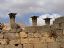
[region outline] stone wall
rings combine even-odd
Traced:
[[[49,32],[45,31],[45,33],[42,29],[40,33],[40,29],[39,32],[17,32],[19,33],[15,32],[6,32],[0,33],[0,48],[53,48],[64,47],[63,45],[64,43],[63,44],[64,40],[63,34],[62,30],[58,30],[60,29],[56,30],[56,34],[58,35],[57,38],[52,37],[54,36],[50,37],[49,35],[51,34],[48,34],[52,32]],[[26,30],[27,30],[27,29],[26,28]],[[29,31],[29,30],[28,29],[28,31]]]
[[[50,26],[51,25],[37,26],[31,26],[25,27],[23,31],[21,32],[17,32],[5,31],[7,32],[4,31],[0,33],[0,48],[64,48],[64,25],[63,21],[62,24],[58,23],[55,23],[58,21],[54,21],[54,24]],[[56,20],[58,20],[57,18]],[[60,22],[61,22],[61,21],[60,20]]]

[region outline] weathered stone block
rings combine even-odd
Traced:
[[[56,42],[52,43],[51,41],[51,43],[47,43],[47,48],[59,48],[59,44]]]
[[[29,43],[39,43],[40,42],[39,38],[29,38]]]
[[[14,45],[5,45],[5,48],[14,48]]]
[[[17,48],[23,48],[23,44],[20,44],[20,46],[19,44]]]
[[[34,33],[28,33],[28,37],[31,38],[35,37],[34,36]]]
[[[59,25],[60,24],[55,24],[50,27],[53,29],[61,28],[59,26]]]
[[[64,42],[62,42],[59,46],[60,48],[64,48]]]
[[[64,36],[62,36],[61,41],[64,42]]]
[[[0,33],[0,39],[3,39],[4,36],[2,36],[4,35]]]
[[[32,44],[23,44],[23,48],[34,48],[34,45]]]
[[[29,43],[34,43],[34,38],[29,38]]]
[[[41,43],[46,42],[46,37],[41,37],[40,40]]]
[[[34,33],[34,37],[38,38],[42,36],[41,35],[40,33]]]
[[[59,29],[55,31],[57,34],[57,36],[62,36],[63,32],[63,30],[61,29]]]
[[[49,25],[46,25],[42,26],[42,27],[41,31],[44,32],[50,32],[50,26]]]
[[[4,45],[0,45],[0,48],[4,48],[5,46]]]
[[[19,39],[19,33],[15,33],[11,32],[12,33],[5,33],[4,36],[5,39],[14,40],[15,39]]]
[[[24,32],[20,32],[20,37],[27,37],[27,34]]]
[[[8,43],[12,45],[15,44],[20,44],[20,39],[15,39],[17,40],[12,40]]]
[[[42,34],[41,32],[41,37],[49,37],[49,32],[43,32]]]
[[[40,43],[51,42],[55,42],[55,39],[53,38],[46,37],[48,38],[44,37],[41,37],[40,39]]]
[[[23,45],[19,44],[16,46],[17,45],[12,45],[8,44],[10,45],[5,45],[5,48],[22,48],[22,46]]]
[[[28,38],[21,38],[21,44],[29,43],[28,42]]]
[[[46,38],[46,42],[55,42],[55,39],[53,38]]]
[[[7,44],[7,39],[0,39],[0,44],[5,45],[3,44]]]
[[[37,43],[39,44],[34,44],[34,48],[47,48],[47,44],[45,43]]]
[[[64,28],[63,30],[63,36],[64,34]]]
[[[61,28],[64,29],[64,23],[61,23]]]
[[[29,27],[25,27],[25,32],[33,32],[31,33],[36,32],[40,32],[42,30],[42,26],[27,26]]]

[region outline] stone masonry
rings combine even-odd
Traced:
[[[34,23],[33,26],[27,26],[23,30],[21,30],[18,33],[17,30],[15,30],[15,26],[13,26],[15,23],[14,24],[15,20],[14,17],[12,17],[13,19],[10,18],[10,20],[13,20],[9,22],[11,23],[11,29],[13,28],[13,30],[4,31],[2,30],[2,32],[0,32],[0,48],[64,48],[64,21],[63,20],[64,20],[64,17],[60,17],[60,18],[55,19],[55,21],[53,22],[53,25],[49,25],[49,24],[47,24],[43,26],[37,26],[37,18],[34,18],[34,20],[33,21],[36,20],[35,23],[33,22]],[[15,31],[13,31],[14,29]],[[13,13],[12,13],[13,14]],[[32,18],[33,19],[33,18]],[[12,22],[13,21],[13,22]],[[50,22],[49,22],[50,23]],[[13,25],[12,24],[13,24]],[[12,26],[13,26],[13,27]]]

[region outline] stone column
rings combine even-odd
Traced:
[[[15,29],[15,17],[16,13],[10,13],[8,14],[10,19],[10,23],[11,29]]]
[[[38,16],[33,16],[31,17],[32,19],[32,24],[33,26],[37,26],[37,20]]]
[[[46,24],[46,25],[50,25],[50,19],[52,18],[46,18],[44,19]]]

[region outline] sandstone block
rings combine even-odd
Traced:
[[[53,37],[49,38],[50,37],[46,38],[46,42],[55,42],[55,39]]]
[[[4,48],[5,46],[4,45],[0,45],[0,48]]]
[[[32,44],[25,44],[24,43],[23,48],[34,48],[34,45]]]
[[[0,33],[0,39],[3,39],[4,36],[2,36],[4,35]]]
[[[34,48],[47,48],[47,44],[45,43],[41,43],[37,44],[34,44]]]
[[[22,48],[22,45],[20,44],[16,45],[12,45],[8,44],[10,45],[5,45],[5,48]]]
[[[14,45],[5,45],[5,48],[14,48]]]
[[[12,40],[8,43],[12,45],[16,44],[20,44],[20,39],[15,39],[17,40]]]
[[[38,38],[42,36],[41,35],[40,33],[34,33],[34,37]]]
[[[28,37],[31,38],[35,37],[34,36],[34,33],[28,33]]]
[[[39,38],[29,38],[29,43],[39,43],[40,42]]]
[[[5,45],[3,44],[7,44],[7,39],[0,39],[0,44]]]
[[[64,23],[61,23],[61,28],[64,29]]]
[[[5,39],[14,40],[15,39],[19,39],[19,34],[17,33],[12,33],[14,32],[10,33],[5,33],[4,36]]]
[[[56,39],[57,42],[61,42],[64,41],[63,38],[64,37],[58,36]]]
[[[63,36],[64,34],[64,28],[63,30]]]
[[[40,40],[41,43],[46,42],[46,38],[45,37],[41,37]]]
[[[59,24],[55,24],[51,26],[52,29],[56,29],[59,28]]]
[[[21,38],[21,44],[29,43],[28,42],[28,38]]]
[[[62,42],[59,46],[60,48],[64,48],[64,42]]]
[[[59,44],[56,42],[52,43],[51,41],[51,43],[47,43],[47,47],[50,48],[59,48]]]
[[[24,32],[20,32],[20,37],[27,37],[27,34]]]
[[[49,37],[49,32],[43,32],[42,34],[41,32],[41,37]]]
[[[61,30],[59,29],[57,30],[56,31],[56,32],[58,36],[62,36],[63,32],[62,28]]]
[[[41,37],[40,39],[40,43],[51,42],[55,42],[55,39],[53,38],[45,37]]]

